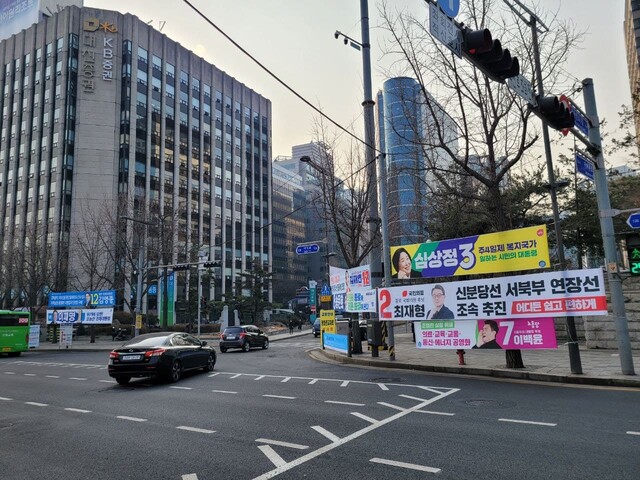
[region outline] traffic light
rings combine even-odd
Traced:
[[[635,234],[627,236],[627,251],[629,263],[629,271],[632,276],[640,276],[640,235]]]
[[[506,79],[520,74],[518,57],[512,57],[508,49],[503,49],[500,40],[493,39],[489,29],[478,30],[474,31],[466,27],[462,28],[462,53],[474,66],[478,68],[490,78],[503,84]]]
[[[574,127],[575,123],[574,114],[569,107],[556,96],[546,96],[541,98],[536,96],[538,116],[552,128],[557,130],[570,129]]]
[[[173,271],[180,271],[189,270],[190,268],[190,264],[177,264],[172,266]]]
[[[203,265],[204,268],[212,268],[220,265],[219,262],[205,262]]]

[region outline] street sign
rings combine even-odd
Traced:
[[[462,32],[449,17],[442,12],[436,5],[429,3],[430,12],[429,19],[430,33],[454,53],[457,57],[462,58]]]
[[[512,90],[523,99],[530,104],[535,107],[536,103],[531,82],[522,75],[518,75],[507,79],[507,83],[510,89]]]
[[[636,212],[636,213],[631,214],[628,218],[626,223],[633,229],[639,229],[640,227],[640,212]]]
[[[296,254],[300,255],[318,253],[319,251],[319,245],[317,244],[306,244],[304,245],[298,245],[296,248]]]
[[[571,108],[574,115],[575,127],[580,131],[586,136],[588,136],[589,130],[589,121],[572,102],[571,104]]]
[[[330,287],[327,283],[323,284],[321,291],[321,295],[331,295],[332,292]]]
[[[456,17],[459,12],[460,8],[460,0],[438,0],[438,4],[444,13],[448,16],[452,18]]]
[[[575,155],[576,169],[578,173],[580,173],[592,181],[594,181],[594,162],[585,155],[578,151],[576,151]]]
[[[332,298],[332,296],[330,295],[320,295],[320,302],[323,303],[327,303],[331,302]]]

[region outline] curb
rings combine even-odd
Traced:
[[[609,378],[580,375],[556,375],[508,369],[494,369],[478,367],[460,366],[443,366],[411,364],[394,361],[377,360],[355,357],[348,357],[322,349],[317,349],[311,353],[317,353],[330,360],[345,364],[350,364],[382,368],[399,369],[458,375],[471,375],[483,377],[515,379],[557,384],[562,383],[585,385],[617,387],[640,389],[640,379]]]

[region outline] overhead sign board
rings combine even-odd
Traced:
[[[318,253],[319,251],[319,245],[317,244],[306,244],[304,245],[298,245],[296,248],[296,254],[300,255]]]
[[[461,59],[462,34],[461,31],[452,20],[435,5],[430,2],[429,7],[430,11],[429,22],[430,33]]]
[[[530,81],[522,75],[518,75],[507,79],[507,84],[511,90],[512,90],[524,100],[530,104],[535,107],[537,103],[533,91],[533,87]]]
[[[631,214],[628,218],[626,223],[631,227],[631,228],[636,229],[640,228],[640,212],[639,212]]]
[[[592,181],[594,181],[594,164],[592,160],[582,153],[577,150],[575,156],[576,168],[576,172],[580,173]]]

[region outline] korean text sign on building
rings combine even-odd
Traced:
[[[479,274],[549,268],[549,255],[546,226],[542,225],[494,233],[441,241],[392,247],[390,251],[392,276],[399,279],[408,278],[422,278]]]
[[[560,316],[607,315],[607,308],[602,269],[585,269],[486,279],[435,284],[412,285],[378,289],[378,312],[381,320],[470,320],[516,318],[529,318],[535,316]]]

